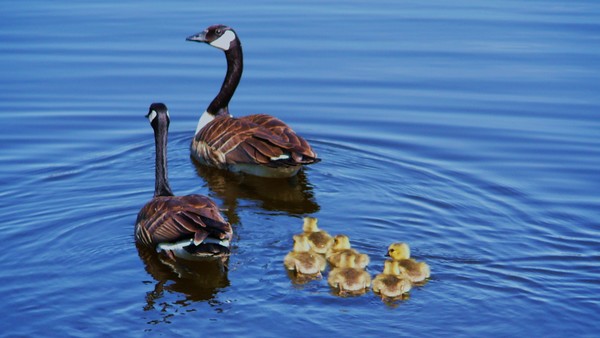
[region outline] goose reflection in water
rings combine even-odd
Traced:
[[[279,211],[294,215],[303,215],[315,213],[320,209],[319,205],[315,202],[312,188],[303,169],[296,176],[289,178],[266,178],[245,174],[233,173],[223,170],[206,166],[192,160],[195,164],[198,175],[208,184],[208,188],[213,192],[223,201],[224,213],[231,224],[239,224],[240,220],[236,212],[238,200],[242,199],[259,202],[259,208],[269,211]]]
[[[162,304],[159,306],[164,306],[163,302],[157,302],[164,297],[166,293],[177,293],[185,295],[187,301],[213,301],[220,290],[230,285],[227,273],[228,257],[221,259],[191,261],[179,259],[174,259],[163,253],[158,253],[140,245],[136,245],[138,250],[138,254],[144,263],[146,271],[157,281],[153,290],[147,293],[146,298],[146,305],[143,309],[147,311],[154,309],[157,303]],[[182,307],[187,303],[178,301],[171,306]]]

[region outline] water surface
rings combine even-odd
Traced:
[[[2,244],[0,278],[2,336],[176,335],[295,336],[375,336],[384,331],[400,336],[596,336],[600,330],[600,223],[600,87],[600,5],[590,1],[490,1],[478,5],[465,1],[375,1],[369,2],[273,1],[216,3],[91,1],[3,2],[0,27],[0,142],[0,204]],[[283,119],[311,142],[323,161],[290,180],[267,180],[233,175],[197,166],[189,157],[189,146],[197,119],[217,91],[226,69],[222,53],[208,46],[184,42],[185,37],[215,23],[231,24],[241,37],[245,55],[245,74],[230,107],[233,114],[267,113]],[[153,196],[154,150],[152,131],[144,117],[150,102],[165,101],[172,116],[168,150],[170,183],[177,194],[202,193],[215,199],[236,231],[227,273],[213,266],[175,266],[135,247],[132,230],[138,210]],[[393,241],[408,241],[416,258],[431,264],[431,281],[412,290],[408,299],[388,304],[371,293],[360,297],[337,297],[323,279],[300,285],[291,281],[281,263],[306,215],[318,217],[320,225],[332,234],[346,233],[355,247],[371,256],[370,274],[381,272],[386,246]]]

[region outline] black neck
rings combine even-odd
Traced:
[[[207,112],[213,115],[218,115],[222,113],[228,114],[228,105],[240,81],[243,70],[243,57],[241,45],[237,39],[231,42],[231,46],[225,53],[227,61],[227,72],[220,91],[207,108]]]
[[[166,155],[167,149],[168,121],[165,115],[160,114],[156,117],[157,123],[154,129],[156,154],[155,171],[155,191],[154,196],[174,196],[169,185],[167,174],[167,157]]]

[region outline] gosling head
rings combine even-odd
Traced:
[[[317,225],[317,218],[311,217],[306,217],[304,218],[303,231],[306,232],[315,232],[319,231],[319,229]]]
[[[337,235],[334,237],[334,241],[332,246],[332,250],[336,251],[339,250],[350,249],[351,247],[350,242],[348,237],[344,235]]]
[[[239,46],[240,42],[234,30],[230,27],[220,24],[210,26],[203,31],[199,33],[190,36],[185,39],[188,41],[203,42],[208,44],[214,47],[222,50],[226,52],[231,48],[235,46]]]
[[[394,260],[406,259],[410,258],[410,249],[407,243],[394,243],[389,246],[387,254],[390,257]]]
[[[293,236],[294,242],[293,251],[296,252],[308,252],[310,249],[310,244],[308,240],[308,237],[302,234],[300,235],[295,235]]]

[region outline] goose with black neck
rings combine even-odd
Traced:
[[[227,70],[221,89],[200,117],[192,143],[191,150],[193,158],[202,164],[236,172],[240,172],[263,177],[292,177],[304,166],[321,161],[305,139],[297,134],[284,122],[272,116],[264,114],[249,115],[237,118],[232,116],[229,111],[229,103],[240,81],[243,70],[243,56],[241,43],[234,29],[224,25],[212,25],[200,33],[187,37],[187,41],[204,42],[225,52],[227,63]]]
[[[167,140],[170,118],[166,105],[159,103],[153,103],[150,107],[147,116],[154,131],[156,156],[155,179],[155,190],[153,198],[142,208],[138,214],[135,226],[135,237],[137,244],[143,247],[165,253],[172,258],[178,257],[190,260],[198,260],[218,258],[224,261],[230,254],[230,242],[233,234],[231,226],[222,216],[218,207],[211,199],[203,195],[196,194],[181,196],[174,196],[168,181],[167,168]]]

